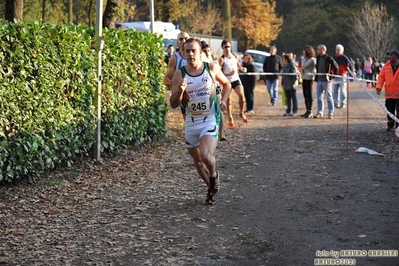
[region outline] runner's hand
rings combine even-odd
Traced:
[[[220,101],[220,105],[219,103],[221,111],[225,111],[227,107],[224,101]]]
[[[186,91],[185,90],[187,86],[187,80],[186,78],[182,78],[181,80],[180,78],[179,85],[179,86],[182,91]]]

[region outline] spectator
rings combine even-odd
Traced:
[[[240,78],[244,88],[244,93],[246,101],[246,105],[247,107],[245,113],[250,114],[254,114],[254,92],[257,81],[257,76],[255,75],[241,75]],[[255,66],[253,63],[253,59],[251,55],[249,54],[244,54],[243,57],[243,67],[246,67],[247,71],[247,73],[256,73],[257,71]]]
[[[373,60],[372,69],[372,79],[373,81],[377,81],[378,76],[380,72],[380,64],[377,58],[374,57],[372,60]],[[373,82],[372,87],[375,88],[376,86],[376,82]]]
[[[360,58],[356,58],[355,65],[356,76],[357,78],[361,78],[362,77],[361,68],[361,63],[359,59]]]
[[[364,62],[364,66],[365,78],[367,81],[367,87],[370,88],[371,88],[371,81],[373,80],[372,71],[372,58],[370,57],[368,57],[367,61]]]
[[[299,75],[283,75],[286,74],[298,74],[298,70],[295,62],[293,58],[289,55],[283,55],[282,80],[282,86],[287,99],[287,107],[286,112],[283,116],[298,116],[298,103],[297,99],[296,92],[298,85]]]
[[[327,49],[325,45],[319,45],[317,49],[316,68],[317,73],[316,78],[317,85],[316,94],[317,92],[318,109],[317,113],[313,118],[323,118],[324,108],[324,96],[327,92],[328,116],[329,119],[333,119],[334,111],[334,105],[332,93],[332,87],[330,82],[334,77],[329,75],[331,74],[336,75],[338,72],[338,66],[332,57],[326,54]]]
[[[313,83],[314,79],[315,67],[316,61],[314,48],[310,45],[306,45],[303,49],[302,64],[301,62],[302,67],[300,71],[302,76],[302,84],[304,100],[305,100],[306,112],[301,116],[305,118],[313,118],[312,107],[313,102],[312,91]]]
[[[380,94],[382,89],[385,83],[385,105],[388,111],[394,115],[396,114],[396,118],[399,119],[399,75],[398,71],[399,61],[399,50],[394,50],[388,53],[389,59],[385,64],[380,73],[376,87],[377,94]],[[387,115],[388,122],[387,123],[387,131],[390,131],[394,129],[395,123],[394,119]],[[396,129],[398,126],[398,122],[396,122]]]
[[[338,73],[339,77],[335,77],[334,82],[334,108],[345,108],[347,103],[347,76],[348,68],[353,70],[350,59],[344,54],[344,48],[341,44],[337,44],[335,49],[336,53],[333,58],[338,65]]]
[[[276,73],[275,75],[271,75],[269,74],[265,76],[266,83],[266,87],[270,95],[271,99],[271,103],[274,107],[278,99],[278,77],[277,73],[280,73],[282,69],[282,59],[279,55],[275,54],[277,53],[277,49],[275,46],[271,46],[270,49],[270,56],[266,57],[263,64],[263,71],[267,73]]]
[[[366,59],[364,56],[363,58],[360,63],[361,63],[360,67],[361,77],[363,79],[365,79],[365,65]]]
[[[165,60],[164,60],[166,64],[168,64],[170,57],[173,55],[175,50],[173,45],[169,45],[167,49],[167,53],[165,57]]]

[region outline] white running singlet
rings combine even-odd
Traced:
[[[187,86],[185,90],[186,100],[187,100],[185,124],[185,139],[188,148],[198,146],[200,138],[205,135],[211,135],[217,138],[219,129],[220,115],[219,107],[216,103],[216,94],[211,97],[215,86],[214,81],[208,69],[208,63],[204,63],[204,70],[199,76],[191,76],[183,66],[182,71],[187,81]]]
[[[235,72],[234,75],[230,76],[226,76],[227,78],[231,83],[235,81],[239,80],[239,75],[237,65],[238,62],[236,57],[235,56],[235,55],[230,53],[230,57],[232,58],[226,58],[228,57],[224,56],[223,57],[224,60],[222,69],[224,74],[229,74],[234,68]]]
[[[176,70],[178,70],[182,67],[186,65],[187,65],[187,61],[186,60],[180,53],[181,52],[178,52],[173,54],[176,56]]]

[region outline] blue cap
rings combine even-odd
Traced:
[[[399,58],[399,51],[397,50],[393,50],[391,51],[386,54],[391,55],[393,55],[391,54],[398,56]]]

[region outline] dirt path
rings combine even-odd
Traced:
[[[356,250],[370,252],[368,256],[349,256],[344,258],[357,260],[354,265],[399,265],[399,200],[398,196],[399,158],[399,138],[392,132],[385,132],[385,114],[357,85],[351,84],[350,90],[348,143],[346,139],[346,109],[335,110],[335,119],[304,119],[297,117],[282,117],[285,110],[281,103],[271,107],[263,85],[256,89],[256,114],[251,116],[248,126],[236,119],[236,128],[226,130],[228,141],[220,143],[216,154],[222,181],[222,189],[214,206],[205,205],[206,189],[198,177],[183,144],[180,113],[173,109],[169,115],[170,136],[166,141],[124,151],[116,157],[106,158],[99,164],[89,160],[80,163],[69,169],[62,169],[50,174],[52,179],[44,179],[34,186],[0,187],[0,264],[5,265],[256,265],[316,265],[316,258],[332,258],[330,251]],[[361,146],[386,154],[385,157],[354,152]],[[394,257],[373,257],[373,250],[395,250]],[[302,92],[298,90],[300,113],[304,113]]]

